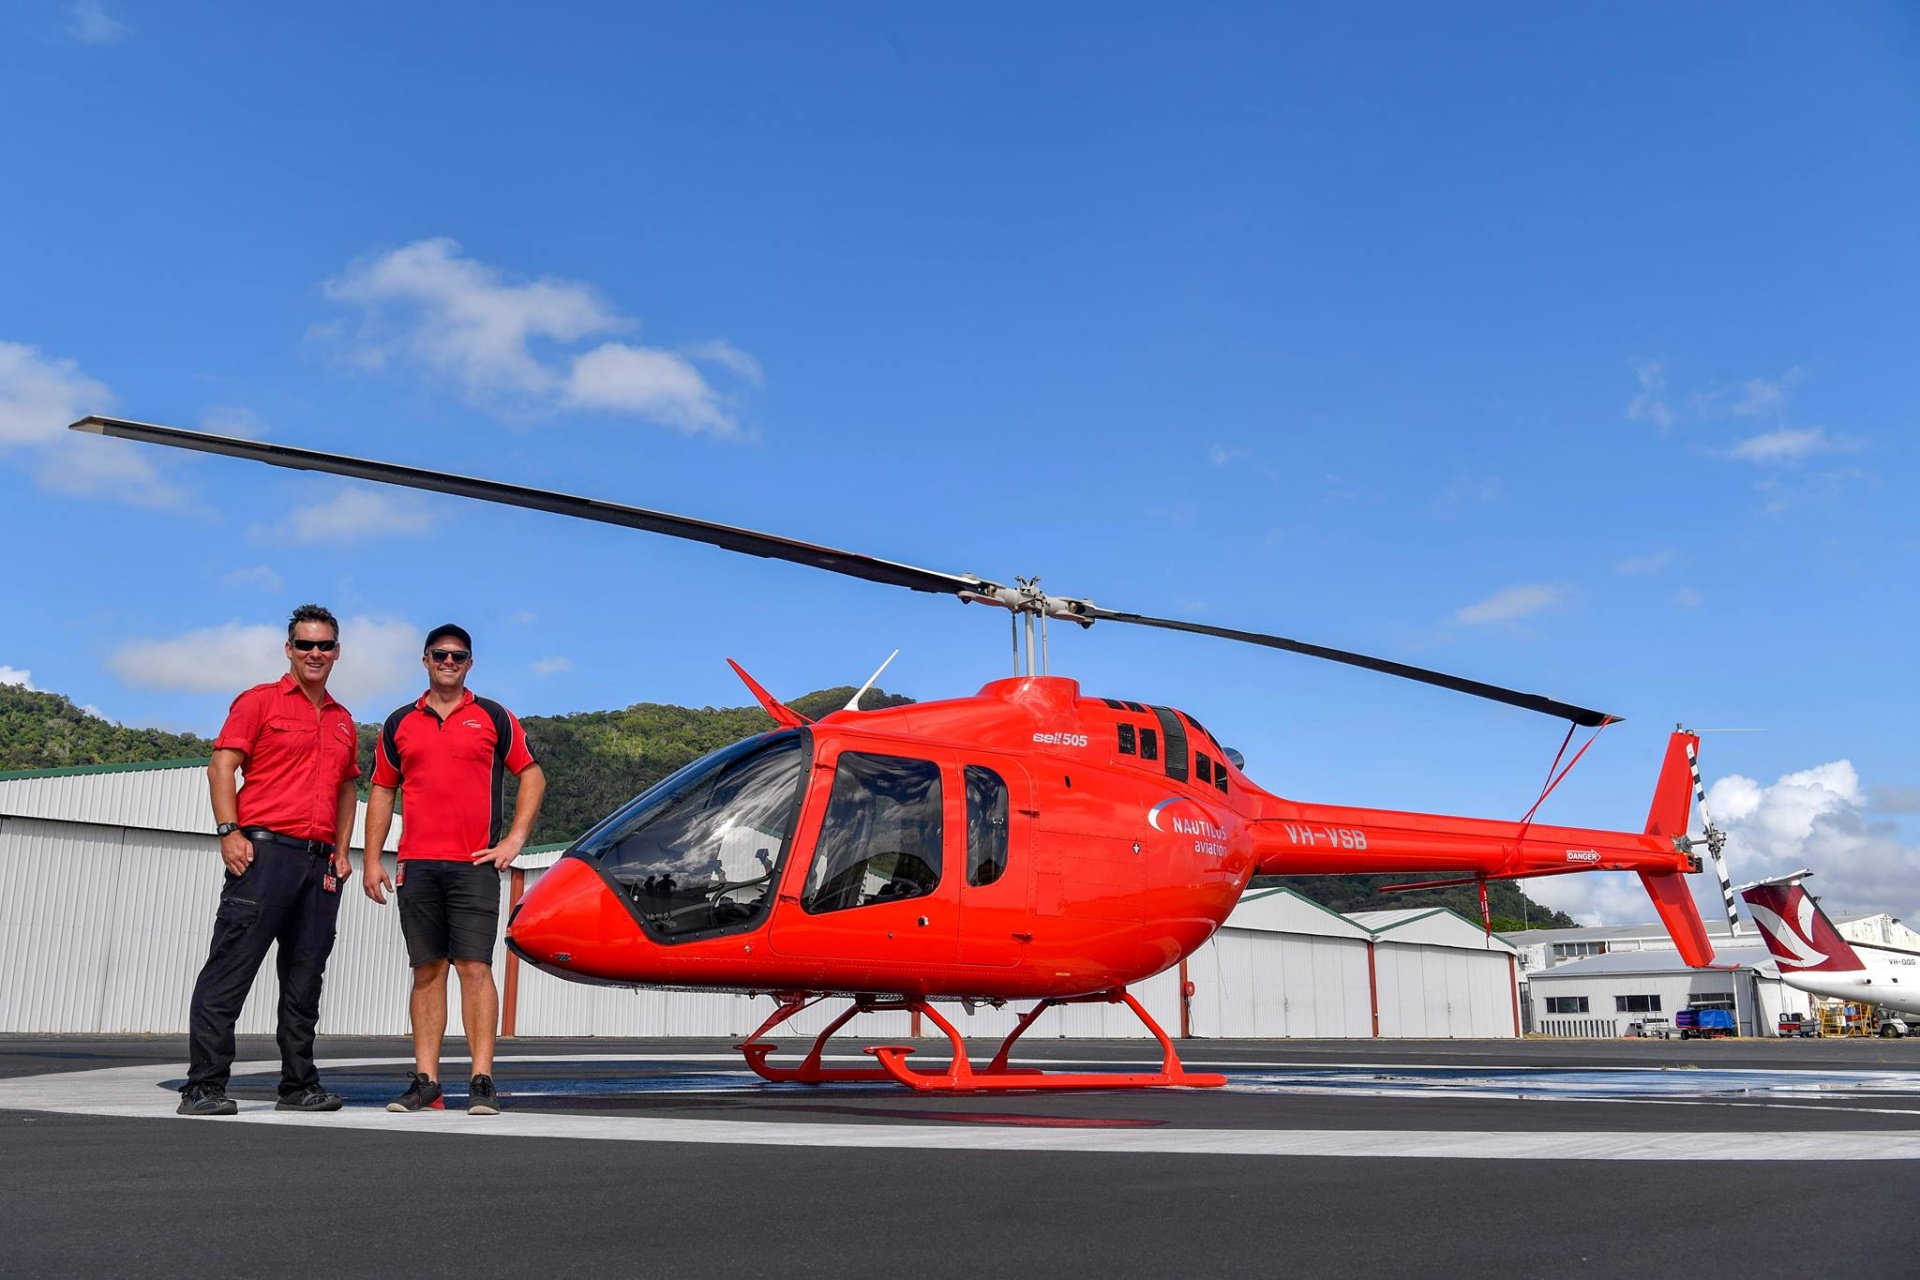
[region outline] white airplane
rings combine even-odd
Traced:
[[[1737,890],[1763,934],[1786,984],[1816,996],[1865,1004],[1920,1016],[1920,953],[1846,940],[1800,883],[1813,872],[1802,871],[1745,886]]]

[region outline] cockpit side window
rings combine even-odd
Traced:
[[[984,887],[997,881],[1007,868],[1008,842],[1009,792],[1005,782],[994,770],[981,766],[965,766],[967,830],[967,884]]]
[[[938,886],[942,868],[942,792],[939,765],[927,760],[849,752],[839,756],[831,794],[801,900],[807,912],[818,914],[930,894]]]

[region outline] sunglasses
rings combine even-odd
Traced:
[[[427,651],[429,657],[436,663],[452,662],[456,664],[466,664],[471,658],[471,652],[463,649],[445,649],[435,648]]]
[[[294,639],[289,642],[294,649],[300,652],[308,652],[316,649],[323,653],[332,652],[336,649],[338,641],[333,639],[316,640],[312,639]]]

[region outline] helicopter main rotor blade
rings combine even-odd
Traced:
[[[657,533],[757,556],[810,566],[854,578],[1070,620],[1085,626],[1104,620],[1214,636],[1345,664],[1456,691],[1596,728],[1620,718],[1545,697],[1405,664],[1273,635],[1105,609],[1085,600],[1046,596],[1029,584],[1010,589],[972,575],[952,575],[735,526],[502,482],[252,440],[92,414],[70,425],[73,430],[251,460],[294,470],[313,471],[494,502]]]
[[[673,536],[759,557],[791,561],[866,580],[925,592],[956,595],[983,586],[978,578],[950,575],[730,525],[501,482],[258,441],[95,415],[70,424],[76,430],[262,462],[290,469],[321,472],[511,505]]]
[[[1109,610],[1094,605],[1087,611],[1094,620],[1114,621],[1229,639],[1353,666],[1451,690],[1568,720],[1586,728],[1619,722],[1620,717],[1556,700],[1542,695],[1523,692],[1441,672],[1343,650],[1312,644],[1274,635]]]

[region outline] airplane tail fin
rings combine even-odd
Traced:
[[[1739,891],[1781,969],[1790,971],[1851,971],[1865,969],[1864,963],[1800,882],[1812,872],[1803,870],[1790,875],[1741,887]]]
[[[1639,875],[1662,921],[1689,967],[1704,967],[1714,962],[1713,948],[1685,876],[1676,872],[1643,872]],[[1690,751],[1697,749],[1698,737],[1683,731],[1673,732],[1658,778],[1645,829],[1647,834],[1678,840],[1686,839],[1693,791]]]

